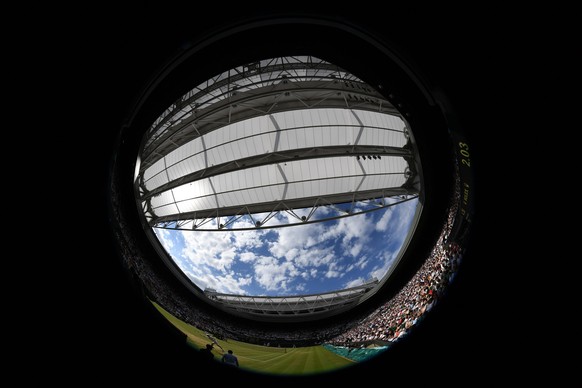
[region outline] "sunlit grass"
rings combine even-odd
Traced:
[[[226,341],[217,339],[218,344],[224,349],[222,351],[216,344],[212,352],[218,362],[221,358],[223,353],[231,349],[237,357],[241,368],[256,372],[287,375],[310,374],[331,371],[354,364],[354,362],[331,352],[319,345],[315,346],[296,348],[283,348],[262,346],[228,339]],[[188,343],[197,349],[204,348],[206,344],[212,342],[204,331],[180,320],[166,311],[157,304],[152,302],[162,315],[187,336]]]

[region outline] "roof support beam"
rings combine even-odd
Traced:
[[[356,193],[352,192],[344,193],[340,193],[323,197],[314,197],[291,199],[283,201],[274,201],[242,206],[225,207],[217,209],[202,209],[199,211],[179,213],[170,215],[152,218],[150,222],[150,226],[154,226],[157,224],[187,220],[213,218],[235,216],[239,215],[243,212],[249,214],[283,211],[289,209],[310,208],[316,206],[326,206],[326,204],[350,203],[354,201],[362,201],[390,197],[416,195],[419,193],[415,190],[402,187],[393,188],[363,191]]]
[[[268,153],[231,161],[224,163],[208,167],[191,173],[160,186],[142,195],[140,199],[145,200],[169,190],[185,184],[194,182],[201,179],[238,170],[266,165],[309,159],[321,158],[338,157],[347,155],[352,156],[371,155],[389,157],[411,157],[412,153],[409,149],[397,147],[377,146],[362,145],[356,146],[346,145],[342,146],[313,147],[301,149],[295,149]]]
[[[387,101],[375,91],[368,89],[352,88],[341,82],[304,81],[282,84],[272,85],[238,94],[232,98],[220,101],[204,109],[196,110],[187,118],[167,128],[146,146],[142,154],[141,173],[159,159],[161,155],[165,155],[196,138],[231,123],[269,114],[299,109],[322,108],[347,108],[380,112],[400,116],[399,112]]]

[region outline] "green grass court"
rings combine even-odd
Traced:
[[[319,373],[333,370],[354,364],[354,362],[331,352],[319,345],[310,347],[294,348],[276,348],[251,344],[228,339],[228,342],[217,339],[218,344],[226,351],[230,349],[238,358],[240,367],[256,372],[287,375]],[[197,349],[203,348],[206,344],[211,343],[205,332],[176,318],[154,302],[152,302],[162,315],[187,336],[188,344]],[[218,362],[222,356],[222,350],[215,345],[212,352]]]

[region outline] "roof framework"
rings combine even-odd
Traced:
[[[418,157],[405,120],[392,105],[368,85],[339,67],[313,56],[276,58],[245,65],[221,74],[198,86],[183,96],[156,120],[149,130],[140,155],[135,183],[137,197],[149,226],[159,228],[214,231],[282,227],[299,223],[318,222],[376,210],[418,197],[421,180]]]

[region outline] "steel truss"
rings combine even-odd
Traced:
[[[248,296],[218,293],[213,290],[207,289],[204,294],[213,301],[235,311],[253,314],[283,316],[307,314],[312,314],[320,312],[328,312],[331,310],[353,305],[358,303],[362,296],[374,288],[378,283],[378,279],[372,279],[364,284],[354,287],[342,290],[310,295],[273,297],[265,296]]]
[[[369,192],[362,192],[355,194],[344,194],[344,197],[352,197],[350,202],[338,202],[338,196],[331,196],[303,199],[296,201],[279,201],[261,205],[261,212],[257,212],[255,207],[247,205],[235,208],[215,209],[210,211],[185,213],[149,219],[149,225],[154,228],[180,230],[215,231],[233,231],[278,228],[333,220],[353,216],[383,209],[418,198],[418,194],[414,191],[401,188]],[[269,211],[266,205],[272,205]],[[279,217],[284,214],[290,217]],[[285,223],[280,222],[285,219]]]

